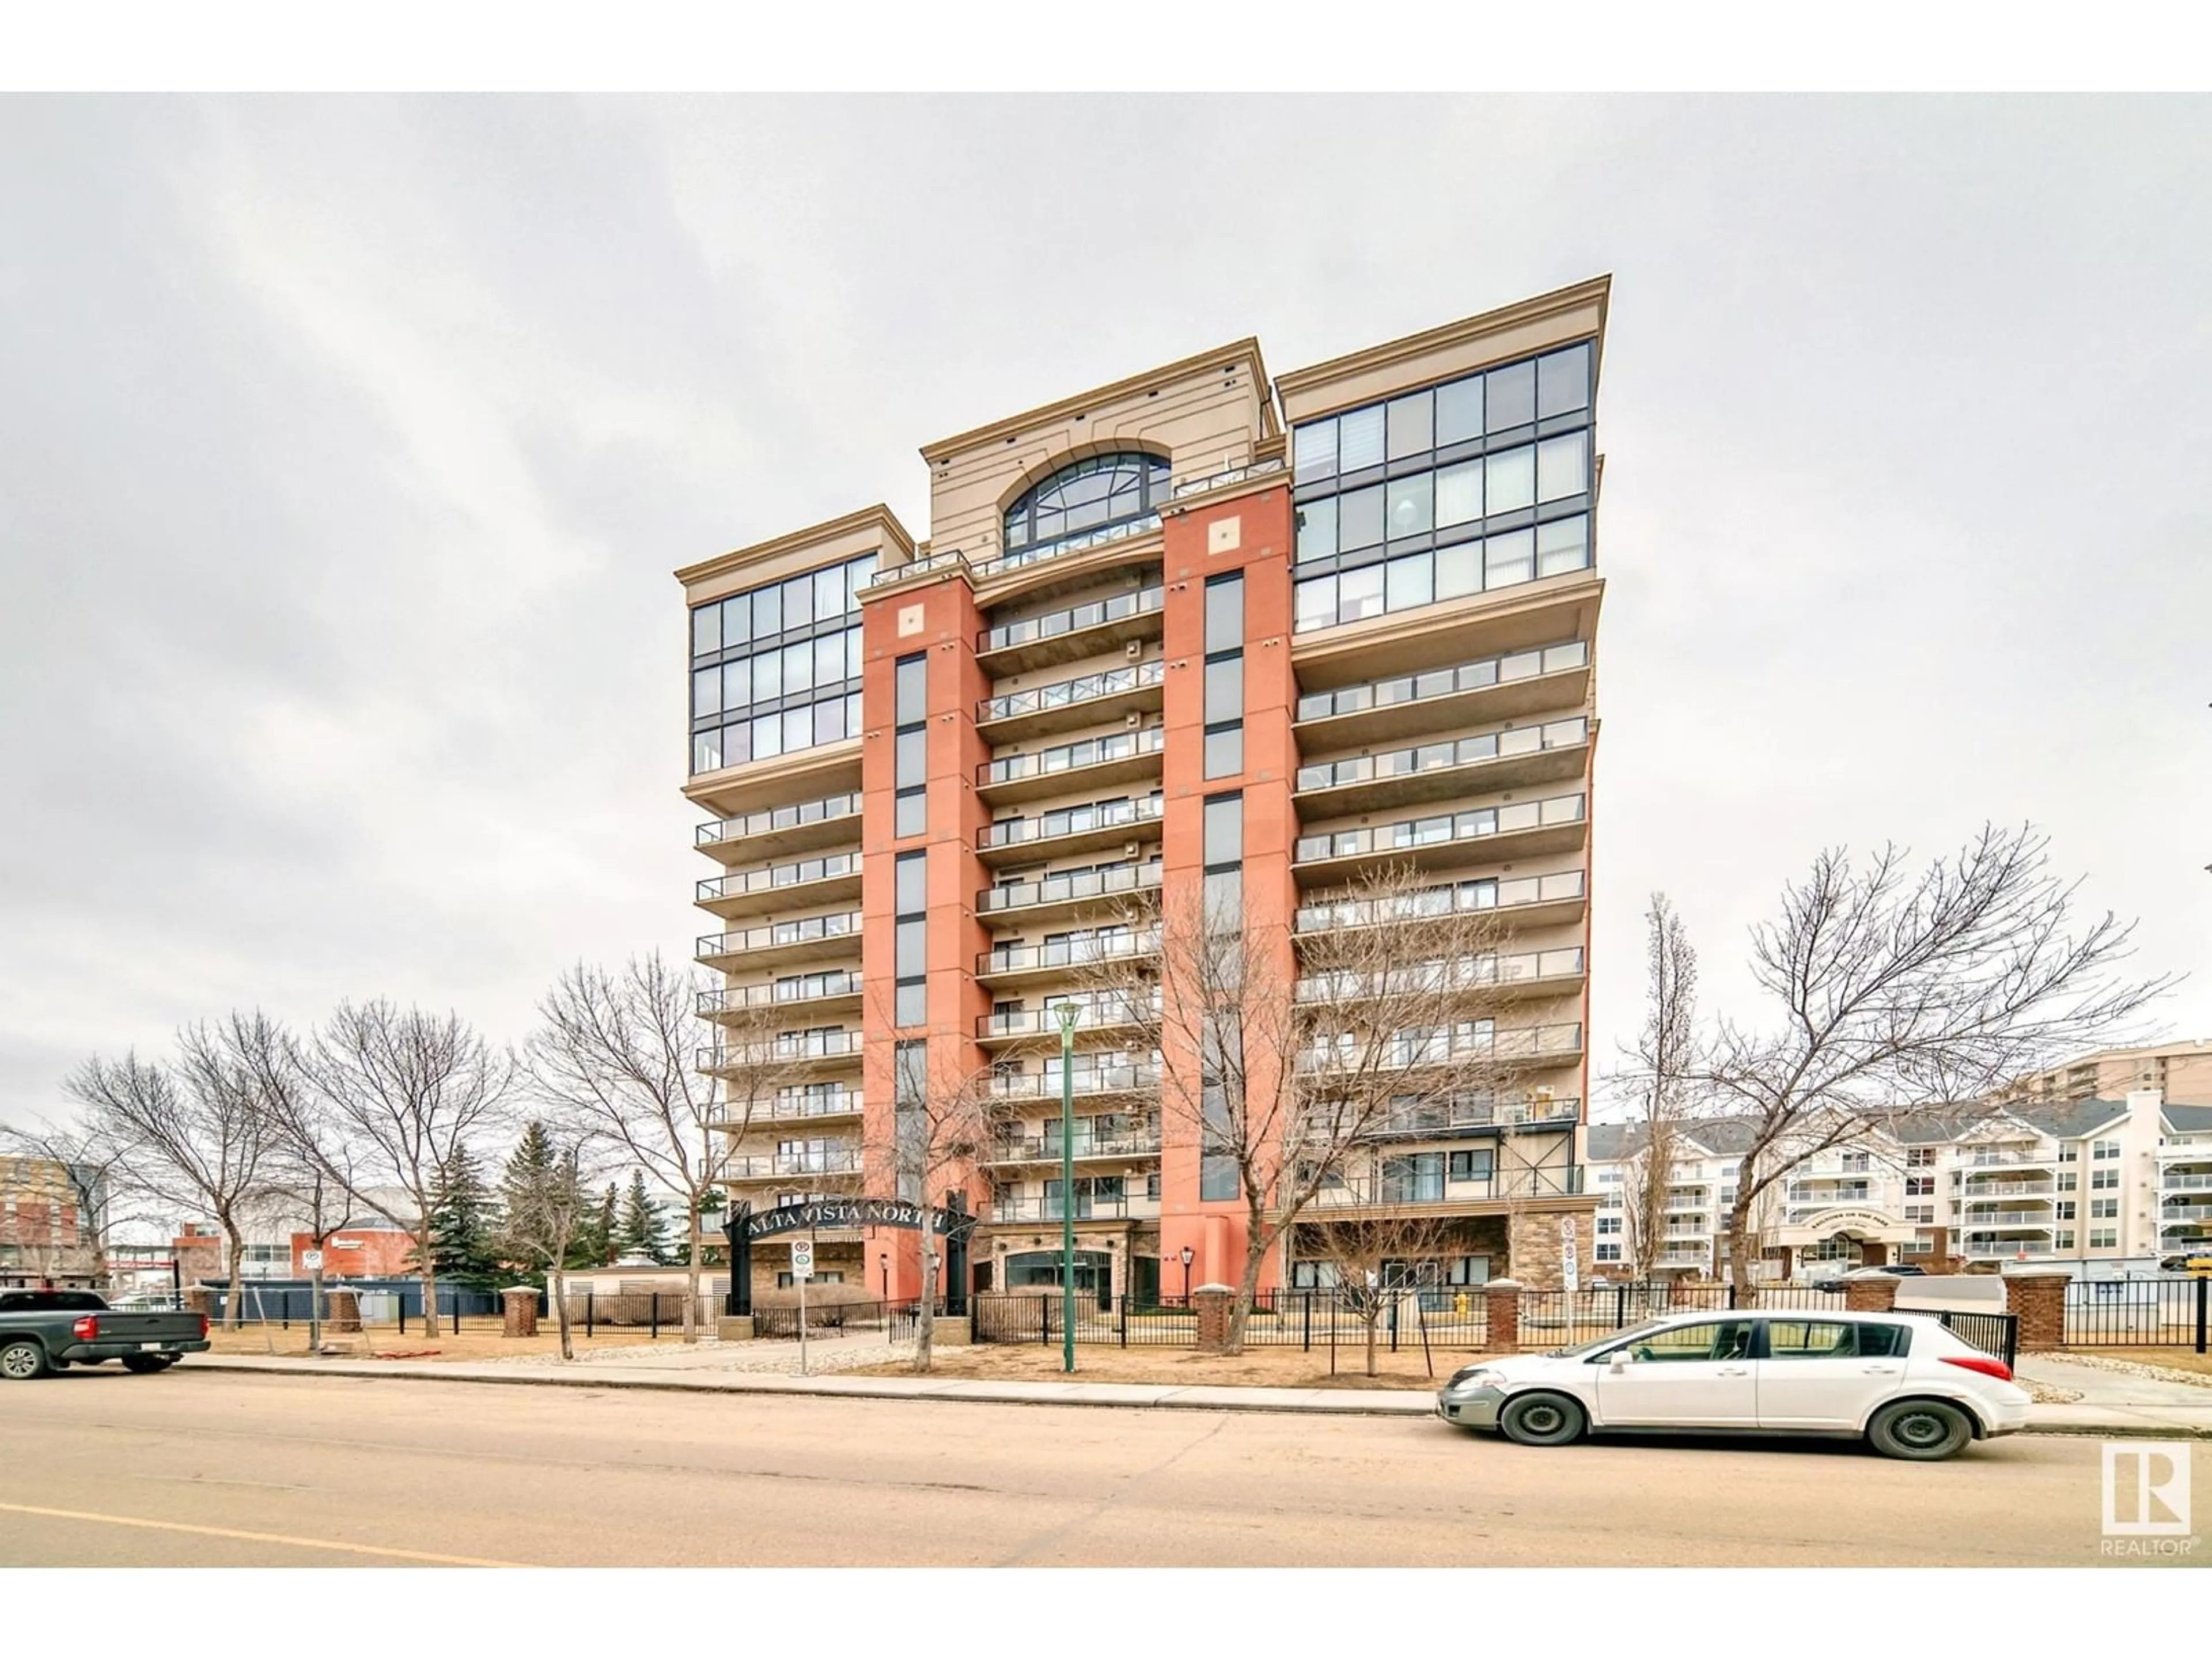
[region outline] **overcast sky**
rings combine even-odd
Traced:
[[[691,908],[681,598],[672,568],[881,499],[927,532],[921,443],[1250,332],[1275,374],[1607,270],[1615,283],[1598,419],[1605,471],[1594,1031],[1601,1056],[1639,1018],[1644,897],[1668,889],[1703,949],[1708,1000],[1744,1012],[1743,931],[1825,842],[1948,850],[1985,817],[2040,823],[2091,907],[2139,917],[2142,965],[2196,975],[2162,1014],[2174,1035],[2212,1036],[2212,672],[2206,445],[2212,426],[2208,106],[2187,100],[0,100],[0,1121],[59,1109],[61,1077],[88,1052],[161,1045],[175,1024],[249,1004],[306,1021],[343,994],[421,1000],[520,1038],[538,992],[569,961],[688,947],[713,922]]]

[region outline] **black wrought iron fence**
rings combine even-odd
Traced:
[[[1480,1348],[1487,1340],[1486,1304],[1478,1288],[1389,1286],[1370,1291],[1297,1287],[1259,1293],[1243,1332],[1245,1347],[1290,1347],[1305,1352],[1364,1345],[1371,1322],[1380,1346],[1394,1352],[1407,1347]],[[1175,1299],[1121,1297],[1103,1305],[1087,1295],[1078,1302],[1075,1334],[1079,1344],[1195,1348],[1198,1322],[1196,1309]],[[1064,1339],[1063,1307],[1058,1291],[981,1293],[971,1299],[972,1340],[979,1343],[1056,1344]]]
[[[2018,1316],[2007,1313],[1944,1310],[1933,1314],[1943,1326],[1963,1340],[2002,1360],[2009,1369],[2017,1362]]]
[[[2070,1347],[2184,1346],[2201,1354],[2207,1352],[2208,1314],[2212,1314],[2212,1277],[2122,1279],[2075,1279],[2065,1291],[2063,1341]]]

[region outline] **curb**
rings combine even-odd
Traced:
[[[389,1370],[356,1363],[282,1368],[194,1356],[191,1370],[266,1376],[319,1376],[460,1384],[639,1390],[674,1394],[775,1396],[1133,1410],[1168,1410],[1406,1419],[1434,1415],[1425,1390],[1419,1404],[1358,1401],[1357,1396],[1315,1402],[1178,1397],[1182,1389],[1152,1399],[1117,1398],[1112,1390],[1153,1386],[1125,1384],[1049,1385],[1073,1389],[1097,1389],[1099,1393],[1042,1396],[933,1386],[919,1389],[872,1386],[878,1379],[830,1376],[813,1380],[786,1378],[748,1382],[594,1377],[587,1373],[503,1376],[442,1376],[421,1370]],[[2212,1425],[2160,1425],[2136,1422],[2087,1423],[2032,1423],[2018,1432],[2032,1436],[2100,1439],[2212,1440]]]

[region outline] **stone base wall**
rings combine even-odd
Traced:
[[[1574,1216],[1581,1279],[1586,1283],[1592,1271],[1594,1218],[1589,1211],[1569,1212],[1532,1210],[1508,1217],[1506,1276],[1531,1291],[1564,1289],[1564,1246],[1560,1224],[1563,1214]]]

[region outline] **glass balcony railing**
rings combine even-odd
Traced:
[[[1120,1130],[1086,1132],[1079,1121],[1070,1142],[1075,1159],[1138,1157],[1155,1155],[1161,1150],[1161,1132],[1158,1123],[1131,1124]],[[994,1162],[1040,1162],[1060,1158],[1062,1142],[1054,1124],[1052,1133],[1024,1136],[1017,1135],[998,1138],[991,1143],[987,1158]]]
[[[1585,1188],[1583,1165],[1503,1170],[1486,1178],[1449,1179],[1442,1172],[1349,1176],[1321,1188],[1312,1201],[1316,1207],[1387,1207],[1413,1204],[1474,1201],[1577,1195]]]
[[[962,550],[955,549],[930,552],[897,567],[878,569],[868,584],[870,590],[885,588],[936,571],[970,568]]]
[[[1139,616],[1160,611],[1164,603],[1164,587],[1152,585],[1141,590],[987,629],[978,635],[978,652],[988,653],[1030,644]]]
[[[1301,906],[1295,914],[1294,930],[1300,933],[1425,919],[1458,913],[1512,909],[1516,907],[1578,899],[1584,895],[1585,872],[1577,870],[1541,876],[1499,880],[1485,879],[1442,885],[1376,899],[1348,899]]]
[[[991,1220],[1005,1222],[1060,1222],[1066,1213],[1064,1201],[1059,1195],[1018,1194],[995,1196],[991,1202]],[[1160,1200],[1152,1197],[1126,1195],[1115,1197],[1078,1194],[1075,1200],[1074,1218],[1079,1220],[1157,1217],[1160,1212]]]
[[[978,849],[998,849],[1098,830],[1127,827],[1159,820],[1164,815],[1164,796],[1153,794],[1143,797],[1086,805],[1045,813],[1032,818],[1015,818],[986,825],[978,836]]]
[[[976,719],[980,725],[1076,706],[1161,684],[1165,663],[1157,659],[1106,670],[1035,688],[984,699],[978,705]]]
[[[1159,528],[1160,516],[1155,512],[1093,530],[1032,544],[971,565],[972,574],[979,580],[1002,574],[1021,568],[1074,554],[1097,546],[1148,533]]]
[[[1103,995],[1071,1000],[1079,1011],[1079,1030],[1091,1030],[1146,1023],[1157,1017],[1162,1004],[1157,992],[1148,1000],[1133,996]],[[1000,1038],[1028,1036],[1057,1036],[1060,1030],[1060,1013],[1064,1003],[1038,1009],[993,1013],[977,1018],[978,1038]]]
[[[1977,1183],[1971,1176],[1961,1189],[1960,1201],[1967,1205],[2004,1201],[2016,1197],[2051,1195],[2057,1192],[2056,1182],[2051,1178],[1999,1179]]]
[[[702,846],[748,838],[846,817],[858,817],[861,811],[861,795],[847,793],[731,817],[712,820],[696,826],[695,842]]]
[[[1587,641],[1570,641],[1543,647],[1487,658],[1455,666],[1304,695],[1298,699],[1296,718],[1302,723],[1406,703],[1441,698],[1586,665],[1589,657]]]
[[[1172,496],[1176,499],[1203,493],[1243,481],[1250,477],[1264,476],[1282,471],[1285,465],[1280,457],[1251,462],[1243,465],[1178,481],[1173,485]]]
[[[979,975],[1082,967],[1094,963],[1157,955],[1160,943],[1156,931],[1140,930],[1084,937],[1036,945],[1005,945],[978,956],[976,970]]]
[[[2184,1175],[2161,1174],[2158,1183],[2160,1192],[2212,1190],[2212,1175]]]
[[[1582,1103],[1578,1097],[1545,1100],[1503,1101],[1482,1098],[1427,1101],[1392,1108],[1358,1135],[1363,1140],[1443,1138],[1501,1128],[1564,1127],[1579,1121]],[[1321,1110],[1303,1121],[1307,1139],[1316,1144],[1334,1144],[1345,1139],[1345,1126]]]
[[[1079,1097],[1104,1093],[1139,1091],[1158,1087],[1159,1069],[1151,1063],[1079,1067],[1073,1073],[1073,1093]],[[1058,1100],[1063,1092],[1059,1072],[1056,1068],[1047,1071],[1000,1073],[990,1077],[988,1092],[993,1098],[1003,1100]]]
[[[1513,757],[1582,745],[1588,741],[1587,718],[1578,716],[1544,724],[1301,767],[1297,773],[1296,789],[1301,793],[1340,787],[1353,784],[1455,769]]]
[[[990,761],[979,768],[979,783],[988,786],[1158,753],[1164,747],[1164,727],[1157,726],[1132,732],[1121,732]]]
[[[2051,1164],[2057,1162],[2057,1150],[2043,1151],[2027,1148],[2002,1150],[1986,1149],[1972,1152],[1961,1158],[1960,1167],[1969,1170],[2012,1168]]]
[[[783,864],[700,881],[696,886],[696,899],[704,902],[766,892],[860,873],[860,854],[850,852]]]
[[[804,1060],[860,1057],[863,1048],[862,1034],[855,1030],[794,1034],[763,1043],[713,1046],[697,1050],[696,1070],[708,1071],[744,1066],[769,1066]]]
[[[1100,869],[1048,877],[1035,882],[1000,885],[981,890],[977,895],[977,908],[980,913],[994,913],[1140,891],[1161,886],[1163,865],[1155,860],[1144,863],[1124,863]]]
[[[850,936],[857,941],[861,927],[861,912],[854,910],[702,937],[696,941],[696,954],[702,958],[780,948],[791,945]]]
[[[1562,1023],[1492,1030],[1480,1030],[1481,1022],[1469,1022],[1474,1028],[1385,1039],[1379,1053],[1371,1056],[1355,1044],[1310,1048],[1298,1052],[1293,1063],[1297,1071],[1308,1073],[1352,1072],[1366,1066],[1398,1069],[1485,1059],[1538,1059],[1575,1054],[1582,1049],[1583,1034],[1580,1023]]]
[[[2158,1212],[2157,1219],[2160,1226],[2191,1224],[2212,1221],[2212,1204],[2166,1207]]]
[[[706,1015],[743,1009],[803,1005],[807,1002],[858,995],[864,988],[862,976],[854,971],[836,970],[761,985],[716,988],[698,992],[696,1012]]]
[[[1372,827],[1302,837],[1295,842],[1294,862],[1307,863],[1381,854],[1407,852],[1583,821],[1586,798],[1575,794],[1487,808],[1480,808]]]
[[[834,1088],[781,1091],[770,1098],[747,1103],[742,1101],[726,1101],[718,1121],[726,1127],[776,1123],[859,1115],[864,1110],[860,1091],[840,1085]]]
[[[858,1148],[823,1152],[751,1156],[730,1159],[720,1172],[727,1179],[757,1179],[859,1174],[862,1170],[862,1157]]]
[[[1578,975],[1583,971],[1584,952],[1581,947],[1565,947],[1545,951],[1474,957],[1417,963],[1374,975],[1348,971],[1301,977],[1293,993],[1297,1000],[1320,1002],[1359,999],[1371,995],[1416,994],[1425,991],[1479,988]]]

